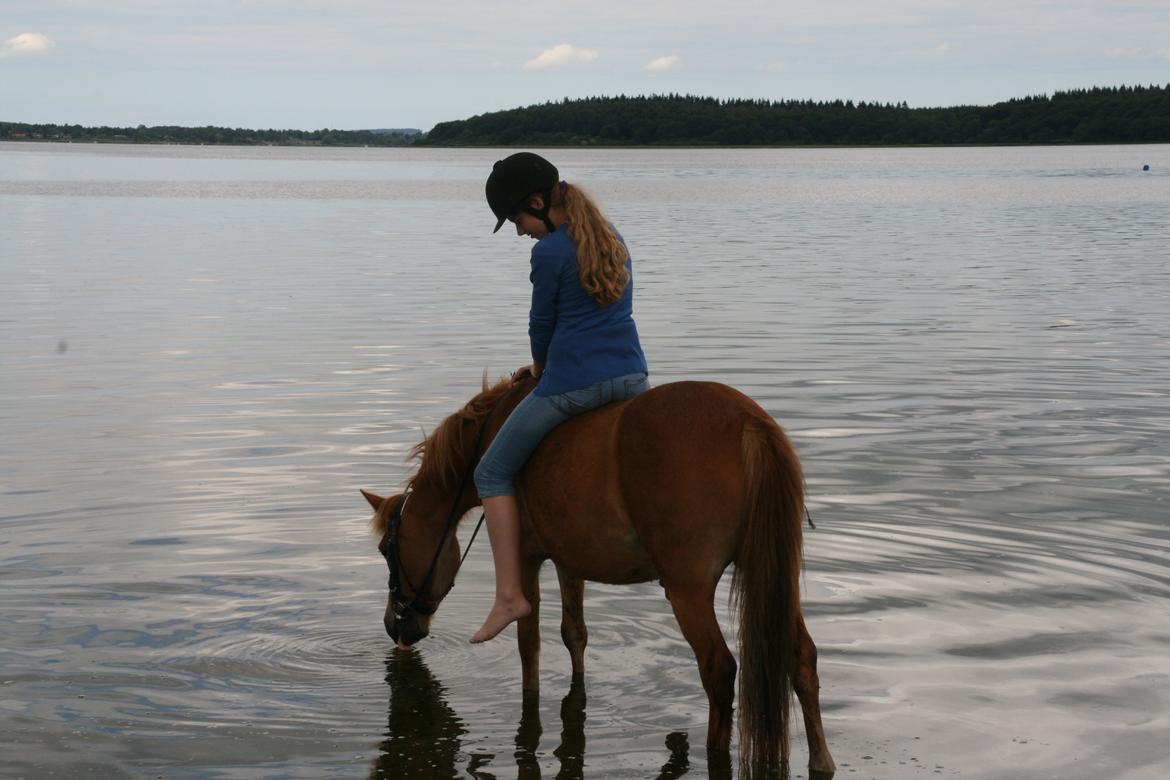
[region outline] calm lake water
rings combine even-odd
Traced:
[[[551,567],[545,571],[543,699],[524,710],[513,641],[468,646],[491,594],[490,552],[482,538],[418,653],[398,654],[381,627],[385,576],[358,487],[393,493],[413,471],[405,452],[480,386],[527,361],[527,240],[492,232],[481,183],[500,150],[322,150],[7,144],[0,158],[0,778],[706,777],[706,703],[690,653],[657,586],[588,588],[589,645],[585,689],[571,688]],[[806,532],[805,610],[820,652],[826,732],[842,778],[1168,778],[1170,764],[1170,146],[1131,147],[783,150],[564,150],[549,152],[567,178],[589,185],[626,236],[636,259],[637,317],[655,384],[690,378],[723,380],[754,396],[789,432],[803,457],[816,529]],[[806,775],[803,730],[794,738],[793,775]]]

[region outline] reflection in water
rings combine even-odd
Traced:
[[[672,732],[666,736],[666,746],[670,752],[670,757],[660,770],[658,780],[672,780],[686,774],[690,767],[689,760],[689,750],[688,735],[684,732]]]
[[[386,681],[390,689],[388,726],[379,756],[372,764],[369,776],[372,780],[387,778],[453,778],[469,775],[480,780],[493,780],[496,776],[489,771],[491,754],[474,754],[463,771],[458,767],[461,757],[461,737],[468,733],[463,721],[447,703],[445,690],[423,661],[420,653],[392,650],[386,658]],[[585,749],[586,695],[583,675],[574,675],[568,692],[561,701],[560,714],[562,726],[559,744],[552,752],[559,762],[556,780],[574,780],[585,776]],[[540,741],[543,734],[538,695],[525,695],[515,741],[516,777],[520,780],[539,780],[542,776],[540,764]],[[656,780],[672,780],[684,776],[690,768],[688,735],[684,732],[672,732],[664,738],[669,755]],[[730,780],[732,775],[729,756],[709,756],[709,779]]]
[[[541,776],[538,759],[539,741],[543,732],[539,712],[539,695],[527,692],[524,696],[521,721],[515,739],[516,750],[514,754],[518,770],[517,775],[518,780],[538,780]]]
[[[561,743],[553,752],[560,760],[560,770],[557,775],[558,780],[569,780],[583,775],[585,748],[585,733],[584,728],[586,717],[585,711],[586,699],[583,676],[574,675],[569,692],[562,700],[560,712],[562,722]]]
[[[392,650],[386,660],[386,681],[390,688],[388,725],[384,740],[380,745],[381,752],[371,768],[370,778],[452,778],[459,774],[457,767],[461,736],[468,732],[463,722],[446,702],[444,689],[423,662],[419,653]]]

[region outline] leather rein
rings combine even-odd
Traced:
[[[454,575],[448,588],[434,600],[426,597],[437,568],[438,561],[448,539],[463,514],[458,512],[458,505],[476,464],[475,454],[479,448],[490,411],[480,422],[472,451],[473,458],[464,471],[450,509],[444,522],[442,533],[430,563],[420,584],[416,587],[402,568],[400,557],[400,535],[403,512],[413,491],[408,490],[397,503],[388,520],[389,536],[386,549],[383,553],[389,568],[388,585],[392,610],[396,618],[400,620],[410,611],[423,615],[433,615],[439,604],[454,585]],[[482,513],[460,561],[460,569],[484,521],[484,514]],[[410,587],[413,594],[408,601],[403,597],[402,580]]]

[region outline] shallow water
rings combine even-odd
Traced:
[[[527,242],[491,233],[481,174],[499,154],[490,150],[325,150],[0,144],[0,777],[220,778],[421,777],[697,777],[720,774],[703,752],[707,712],[693,660],[656,585],[587,589],[590,640],[584,689],[574,688],[559,640],[554,574],[545,572],[543,699],[524,708],[512,642],[465,643],[487,607],[491,564],[482,539],[418,653],[395,652],[380,626],[386,578],[357,488],[393,492],[411,472],[406,450],[477,390],[482,372],[499,377],[526,361]],[[563,150],[551,154],[567,177],[592,185],[635,251],[638,321],[656,384],[689,377],[723,380],[754,396],[789,431],[803,458],[816,530],[806,533],[805,611],[820,652],[826,731],[842,777],[1113,778],[1165,780],[1170,771],[1170,267],[1170,147],[851,150]],[[801,778],[807,753],[798,729],[792,773]]]

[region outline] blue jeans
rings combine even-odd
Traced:
[[[541,396],[531,393],[520,402],[510,415],[481,459],[474,473],[474,482],[481,498],[515,494],[515,478],[544,437],[556,426],[574,416],[612,402],[626,400],[650,388],[646,373],[639,372],[613,378],[579,389],[556,395]]]

